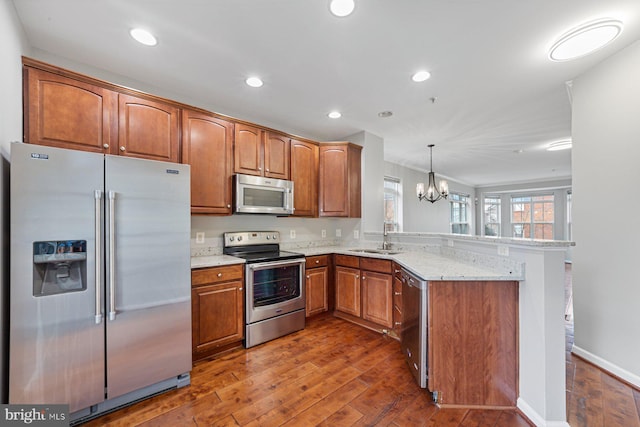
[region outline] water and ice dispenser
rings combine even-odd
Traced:
[[[86,240],[66,240],[64,241],[41,241],[33,243],[33,295],[38,297],[85,290],[87,279],[86,264],[87,260],[86,245]]]

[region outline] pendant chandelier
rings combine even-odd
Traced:
[[[429,144],[428,147],[430,151],[430,171],[428,174],[428,185],[426,191],[424,183],[418,183],[416,187],[416,191],[419,201],[427,200],[432,203],[436,202],[442,198],[446,199],[448,196],[448,184],[446,180],[441,180],[437,186],[436,184],[435,175],[433,171],[432,160],[432,149],[435,144]]]

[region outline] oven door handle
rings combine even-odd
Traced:
[[[260,269],[278,267],[294,265],[305,264],[305,258],[301,258],[299,259],[292,259],[280,261],[270,261],[258,263],[251,264],[247,264],[247,268],[251,270],[256,270]]]

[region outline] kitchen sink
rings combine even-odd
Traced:
[[[349,249],[349,251],[353,252],[366,253],[376,254],[391,255],[398,254],[401,252],[393,250],[377,249]]]

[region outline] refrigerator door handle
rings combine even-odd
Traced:
[[[109,281],[110,305],[109,316],[109,320],[114,321],[116,317],[116,306],[115,283],[115,191],[108,191],[109,205]]]
[[[102,190],[94,190],[95,208],[95,290],[96,294],[95,299],[95,323],[99,325],[102,321],[101,294],[102,268],[102,250],[101,233],[102,215],[101,210]]]

